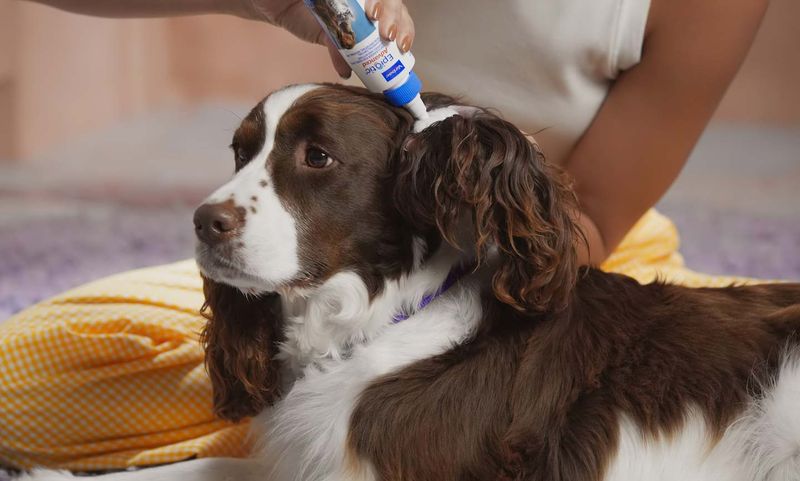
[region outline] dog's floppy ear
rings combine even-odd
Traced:
[[[397,159],[398,176],[395,186],[395,202],[403,217],[417,230],[436,229],[447,242],[458,246],[457,225],[467,215],[471,216],[474,226],[475,251],[479,261],[485,260],[490,248],[497,247],[500,263],[493,279],[493,292],[499,300],[520,310],[540,312],[564,307],[577,275],[575,240],[578,230],[572,218],[577,206],[575,195],[559,169],[547,163],[538,148],[512,124],[482,109],[473,109],[468,116],[454,115],[407,137]]]
[[[247,296],[237,289],[203,277],[205,301],[202,311],[208,320],[201,337],[205,350],[205,363],[212,383],[214,413],[221,418],[234,421],[258,414],[261,410],[275,401],[280,394],[280,365],[275,359],[282,334],[282,315],[280,298],[276,293],[259,296]]]

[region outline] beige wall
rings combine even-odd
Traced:
[[[16,31],[13,40],[12,71],[13,111],[11,115],[16,142],[11,146],[12,153],[23,156],[36,153],[75,135],[104,125],[123,116],[138,112],[165,101],[173,96],[176,87],[167,81],[165,67],[169,60],[160,48],[164,21],[129,21],[116,23],[72,15],[65,15],[58,11],[25,3],[13,4]]]
[[[173,81],[180,86],[182,95],[191,100],[210,98],[226,98],[252,103],[272,89],[291,83],[314,81],[334,81],[338,79],[332,67],[326,49],[302,42],[282,30],[259,23],[219,16],[173,19],[167,32],[171,53]]]
[[[324,49],[300,43],[283,31],[253,22],[218,16],[149,20],[112,20],[84,17],[17,0],[0,0],[0,159],[23,158],[45,151],[65,140],[133,114],[156,108],[219,98],[250,102],[272,89],[290,82],[335,79]],[[717,119],[748,120],[778,123],[800,123],[800,0],[773,0],[763,26],[750,55],[719,110]]]
[[[772,123],[787,123],[800,124],[800,0],[771,0],[767,14],[750,53],[717,112],[717,119],[757,121]]]
[[[194,102],[210,98],[234,99],[249,102],[286,83],[313,80],[335,80],[325,49],[302,43],[281,30],[257,23],[219,16],[146,20],[109,20],[69,14],[55,9],[22,1],[0,0],[0,36],[0,71],[0,159],[21,158],[46,151],[64,140],[133,114],[160,107]]]
[[[12,81],[12,60],[13,46],[11,42],[14,33],[11,27],[12,19],[12,8],[9,2],[0,0],[0,159],[7,157],[11,154],[11,147],[15,132],[13,128],[12,109],[13,88]]]

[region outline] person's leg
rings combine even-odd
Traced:
[[[165,463],[200,456],[245,456],[246,424],[234,426],[214,418],[211,409],[211,389],[203,364],[203,353],[197,337],[205,321],[198,311],[203,302],[201,281],[193,261],[128,272],[93,282],[36,305],[0,324],[0,464],[23,468],[40,466],[89,471]]]

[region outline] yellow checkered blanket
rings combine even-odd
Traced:
[[[0,464],[25,468],[39,465],[76,470],[99,470],[173,462],[197,456],[245,456],[247,423],[235,425],[215,419],[211,411],[211,388],[203,367],[203,355],[197,336],[205,321],[197,312],[203,301],[201,282],[193,260],[128,272],[90,283],[34,306],[0,324]],[[645,283],[660,278],[690,286],[720,286],[751,281],[747,279],[702,275],[685,268],[678,250],[678,235],[671,221],[651,210],[632,230],[603,267],[607,270],[625,273]]]

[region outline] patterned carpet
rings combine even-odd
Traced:
[[[0,250],[5,254],[0,257],[0,320],[27,306],[47,297],[97,278],[130,269],[163,263],[191,257],[193,250],[192,208],[185,206],[172,206],[157,208],[100,205],[86,202],[65,203],[49,206],[50,202],[41,202],[35,208],[18,206],[18,211],[46,209],[51,214],[3,225],[0,231]],[[0,198],[4,204],[14,202]]]

